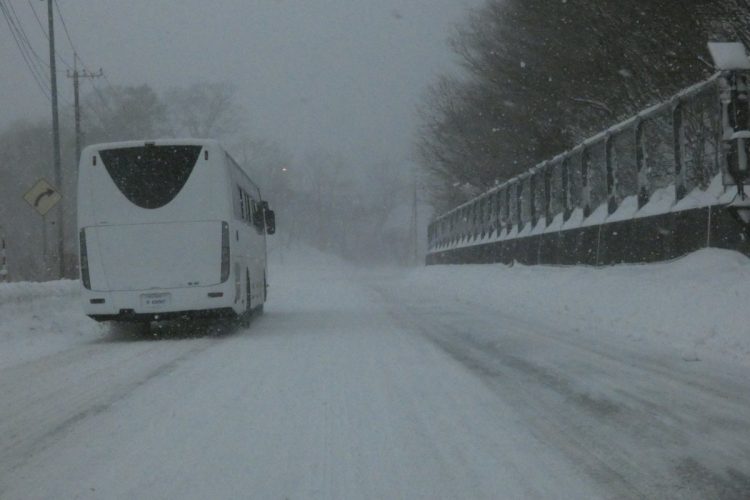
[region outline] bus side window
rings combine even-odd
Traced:
[[[252,205],[253,211],[253,224],[258,230],[262,231],[264,225],[263,216],[263,211],[259,202],[253,201]]]
[[[239,218],[244,219],[245,217],[245,202],[244,193],[241,187],[238,187],[239,195]]]
[[[251,201],[247,193],[245,192],[244,191],[245,203],[245,211],[244,218],[246,222],[250,223],[251,219]]]

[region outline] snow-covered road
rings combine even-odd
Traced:
[[[538,305],[533,309],[492,303],[464,293],[459,301],[450,279],[477,268],[421,270],[405,276],[395,271],[363,271],[324,263],[273,269],[272,301],[248,329],[234,328],[217,335],[202,336],[205,325],[167,326],[155,341],[121,332],[85,337],[52,352],[29,351],[22,362],[0,364],[0,499],[62,498],[452,498],[750,498],[750,366],[669,348],[668,344],[611,334],[612,324],[583,330]]]

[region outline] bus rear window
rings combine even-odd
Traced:
[[[173,200],[186,183],[199,157],[202,146],[146,146],[104,150],[98,152],[107,171],[120,191],[133,203],[141,208],[152,209],[160,208]]]

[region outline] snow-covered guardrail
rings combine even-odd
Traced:
[[[722,180],[722,121],[720,101],[720,78],[720,74],[682,91],[668,101],[652,107],[586,140],[571,150],[542,163],[439,217],[430,225],[428,263],[509,262],[514,260],[529,264],[582,264],[601,265],[622,262],[644,262],[666,260],[706,247],[728,248],[750,254],[746,230],[724,207],[736,196],[737,188],[725,189]]]

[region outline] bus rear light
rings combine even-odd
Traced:
[[[81,229],[79,234],[80,248],[80,266],[81,280],[83,285],[86,289],[91,290],[91,287],[89,270],[87,254],[87,250],[85,233],[85,229]]]
[[[222,235],[221,258],[221,277],[220,282],[223,283],[228,280],[230,271],[230,253],[229,230],[229,226],[227,222],[222,222]]]
[[[90,303],[93,304],[103,304],[106,302],[104,298],[96,298],[94,299],[90,299]]]

